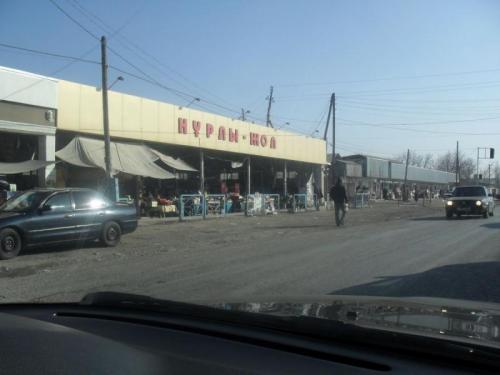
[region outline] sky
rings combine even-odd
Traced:
[[[318,137],[323,135],[331,92],[336,94],[336,150],[341,154],[363,153],[390,157],[404,153],[408,149],[438,155],[454,149],[458,140],[465,155],[475,158],[477,147],[495,147],[500,158],[500,1],[469,0],[413,1],[253,0],[181,1],[99,0],[0,0],[0,43],[96,61],[100,60],[99,36],[107,35],[109,48],[109,64],[140,77],[147,77],[156,85],[110,69],[110,81],[123,74],[126,79],[113,86],[114,90],[187,106],[193,96],[202,100],[192,103],[192,107],[237,118],[242,108],[249,111],[249,120],[264,124],[270,86],[275,87],[271,118],[274,126]],[[97,86],[100,82],[100,67],[96,64],[76,62],[0,47],[0,65]],[[60,10],[57,5],[83,27],[79,26]],[[491,161],[485,160],[480,162],[483,169]]]

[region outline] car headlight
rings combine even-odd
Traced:
[[[478,200],[478,201],[475,202],[476,206],[481,206],[482,204],[482,202]]]
[[[447,206],[452,206],[453,205],[453,201],[448,201],[446,202]]]

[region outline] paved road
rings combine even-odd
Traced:
[[[93,246],[82,249],[54,249],[28,254],[0,264],[0,302],[28,300],[77,300],[87,292],[101,290],[125,291],[181,300],[220,300],[234,301],[271,299],[275,297],[341,294],[403,296],[431,296],[500,302],[500,215],[489,219],[475,218],[445,220],[442,210],[420,210],[418,217],[393,219],[356,224],[352,221],[342,228],[333,228],[331,213],[311,213],[276,217],[223,219],[200,223],[150,225],[125,238],[121,247],[112,249]]]

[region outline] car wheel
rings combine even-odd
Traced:
[[[0,259],[5,260],[13,258],[17,256],[20,252],[22,248],[22,241],[21,237],[17,231],[11,228],[7,228],[0,231]]]
[[[447,219],[451,219],[453,217],[453,213],[450,211],[446,211],[446,217]]]
[[[487,219],[489,216],[488,210],[486,210],[483,214],[483,218]]]
[[[109,247],[113,247],[119,244],[121,237],[121,229],[118,223],[112,221],[104,224],[103,227],[102,231],[101,238],[102,243]]]

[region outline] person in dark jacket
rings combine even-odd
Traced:
[[[335,213],[335,217],[336,225],[339,226],[344,224],[344,220],[346,212],[346,205],[348,201],[345,188],[342,182],[341,178],[338,178],[336,185],[333,186],[330,191],[330,197],[334,202]],[[339,213],[342,212],[342,214]]]

